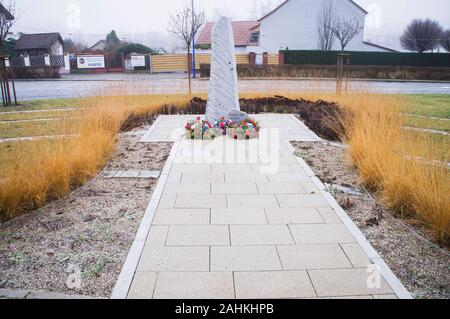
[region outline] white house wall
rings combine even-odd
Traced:
[[[55,41],[52,45],[49,50],[49,53],[55,55],[63,55],[63,46],[60,41]]]
[[[321,10],[328,0],[290,0],[276,11],[261,21],[260,32],[260,45],[264,51],[271,52],[277,52],[281,49],[306,50],[315,50],[319,49],[318,42],[318,21]],[[329,0],[333,2],[337,15],[350,19],[354,18],[358,20],[361,26],[364,26],[366,14],[354,4],[346,0]],[[345,50],[364,51],[385,51],[383,50],[363,43],[364,39],[363,31],[350,42]],[[340,50],[340,45],[336,39],[333,49]]]

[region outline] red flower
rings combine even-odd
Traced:
[[[199,122],[201,119],[200,115],[197,119]]]

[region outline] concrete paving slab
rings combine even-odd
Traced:
[[[236,291],[236,297],[239,299],[272,299],[270,298],[287,299],[302,298],[315,297],[316,295],[313,287],[306,272],[302,271],[293,272],[289,271],[280,271],[278,272],[239,272],[235,273]]]
[[[155,290],[154,297],[156,299],[235,299],[233,276],[231,272],[162,272],[159,275]]]

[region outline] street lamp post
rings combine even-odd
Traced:
[[[192,0],[192,34],[193,32],[192,38],[193,46],[192,44],[193,49],[192,64],[193,77],[195,80],[196,76],[196,67],[195,48],[195,25],[194,27],[195,19],[195,13],[194,0]]]

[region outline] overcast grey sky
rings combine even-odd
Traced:
[[[130,41],[141,41],[153,47],[164,46],[175,46],[167,33],[167,18],[170,13],[175,11],[185,0],[37,0],[16,0],[20,18],[13,31],[30,33],[43,32],[60,32],[65,38],[70,37],[80,40],[89,45],[105,37],[106,33],[112,29],[116,30],[120,37]],[[450,28],[450,0],[354,0],[371,13],[368,18],[365,33],[367,39],[385,45],[398,48],[398,38],[405,26],[414,18],[432,18],[437,20],[446,28]],[[219,14],[224,14],[236,20],[246,20],[254,18],[251,9],[255,0],[195,0],[197,4],[205,9],[210,20]],[[283,0],[256,0],[258,4],[270,2],[275,6]],[[10,0],[0,0],[5,3]]]

